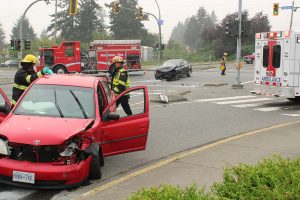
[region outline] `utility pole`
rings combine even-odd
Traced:
[[[158,44],[159,50],[158,61],[158,65],[159,67],[162,59],[162,51],[161,47],[162,49],[162,43],[161,45],[162,40],[161,33],[161,27],[162,23],[161,16],[160,8],[158,3],[157,0],[155,0],[157,7],[158,7],[159,15],[158,19],[156,19],[157,21],[158,26],[159,30],[159,46]]]
[[[49,0],[37,0],[35,1],[29,5],[23,14],[21,19],[20,20],[20,27],[19,31],[20,43],[20,52],[19,56],[21,61],[23,57],[22,53],[24,45],[23,42],[22,33],[23,19],[24,19],[27,12],[32,5],[40,1],[43,1],[47,3],[48,4],[50,3]]]
[[[55,16],[54,31],[54,42],[56,45],[56,39],[57,25],[57,0],[55,0]]]
[[[240,61],[241,53],[241,41],[242,23],[242,0],[239,0],[239,4],[238,19],[238,23],[239,25],[238,30],[237,45],[236,60],[237,72],[236,83],[232,85],[232,88],[243,88],[243,86],[240,81],[240,69],[241,65]]]

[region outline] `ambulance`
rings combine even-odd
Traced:
[[[254,84],[252,93],[258,95],[264,95],[278,97],[285,97],[293,101],[300,101],[300,31],[291,30],[289,31],[282,31],[270,32],[256,33],[255,48],[254,80]]]

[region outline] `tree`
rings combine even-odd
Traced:
[[[36,33],[35,33],[33,28],[30,24],[28,18],[25,17],[23,20],[22,29],[22,39],[31,40],[35,40],[37,38]],[[11,35],[11,39],[20,39],[20,32],[21,16],[14,25]]]
[[[1,22],[0,24],[0,50],[2,57],[3,55],[3,60],[5,60],[5,57],[7,53],[6,46],[5,38],[6,39],[5,33],[3,29]]]
[[[78,39],[83,42],[90,42],[93,38],[93,32],[98,32],[104,34],[105,34],[104,17],[103,11],[101,7],[94,1],[96,0],[82,0],[80,4],[78,15],[78,23],[79,21],[78,28]]]
[[[171,40],[174,42],[178,42],[179,43],[184,44],[184,33],[186,32],[187,22],[190,19],[186,19],[185,22],[186,23],[179,22],[173,29],[171,34],[170,39]]]
[[[110,30],[114,39],[142,39],[142,33],[145,33],[144,29],[144,25],[141,22],[141,21],[136,18],[136,12],[137,0],[131,0],[130,2],[126,0],[121,0],[119,1],[120,5],[120,9],[119,13],[115,17],[113,10],[113,2],[110,4],[106,4],[106,5],[110,10],[110,15],[109,13],[110,21]],[[125,9],[125,8],[129,8],[130,10]]]

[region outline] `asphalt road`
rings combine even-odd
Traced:
[[[168,156],[181,151],[206,144],[226,137],[261,128],[266,127],[280,123],[299,120],[300,114],[300,105],[294,103],[282,98],[277,98],[255,97],[250,95],[252,85],[253,73],[253,65],[246,65],[241,72],[241,84],[243,84],[243,89],[232,89],[232,84],[236,83],[236,70],[229,67],[225,76],[220,76],[220,71],[216,68],[205,70],[201,67],[195,67],[191,78],[183,78],[178,81],[159,81],[154,79],[153,71],[146,71],[145,74],[141,73],[136,73],[131,75],[132,85],[148,85],[151,102],[150,107],[150,129],[146,151],[125,154],[106,158],[105,165],[102,169],[103,176],[102,180],[94,181],[88,186],[83,186],[74,190],[53,191],[42,190],[38,191],[34,190],[29,190],[7,186],[2,186],[0,190],[0,200],[5,199],[59,199],[63,197],[76,195],[106,182],[119,175]],[[159,102],[159,94],[164,93],[172,100],[168,103]],[[11,88],[7,86],[0,85],[9,95]]]

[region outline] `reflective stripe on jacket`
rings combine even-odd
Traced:
[[[122,67],[122,69],[121,67],[113,78],[112,89],[116,94],[120,94],[121,93],[130,87],[130,82],[127,71]]]

